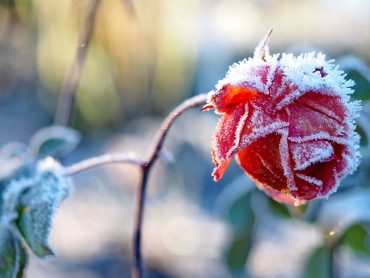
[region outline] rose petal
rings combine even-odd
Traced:
[[[251,106],[250,111],[251,116],[247,122],[244,126],[242,133],[241,142],[239,146],[238,150],[240,150],[247,146],[258,139],[267,135],[275,132],[278,130],[285,128],[289,126],[288,115],[284,111],[276,114],[272,116],[265,113],[260,108],[255,106]]]
[[[334,159],[334,150],[331,143],[325,140],[312,140],[307,142],[297,143],[291,142],[289,145],[290,152],[293,158],[295,165],[294,170],[302,170],[313,164],[320,162],[326,162],[330,160]]]
[[[308,92],[300,98],[298,102],[305,105],[310,108],[320,112],[325,115],[337,120],[337,121],[341,122],[345,119],[346,113],[346,109],[341,101],[340,97],[336,97],[322,94],[314,92]]]
[[[289,132],[289,137],[304,137],[325,132],[331,136],[338,137],[344,136],[345,132],[344,126],[340,124],[335,120],[321,113],[298,103],[295,103],[289,106],[290,119]]]
[[[258,94],[258,91],[255,89],[242,86],[236,86],[228,84],[219,90],[214,93],[211,97],[211,105],[213,105],[218,113],[227,113],[236,106],[240,104],[245,103],[250,100]]]
[[[213,173],[215,180],[219,180],[221,178],[229,163],[229,158],[233,155],[232,150],[237,148],[239,144],[242,129],[248,116],[248,105],[240,104],[229,113],[225,113],[220,119],[215,130],[213,135],[213,139],[211,147],[212,153],[212,157],[215,164],[215,168]]]
[[[289,193],[290,191],[287,185],[287,180],[284,175],[284,171],[282,167],[279,151],[279,147],[281,135],[274,133],[259,139],[238,152],[236,159],[240,166],[254,179],[259,182],[261,186],[267,187],[285,193]]]
[[[321,186],[319,186],[313,182],[309,182],[300,178],[296,178],[296,182],[298,189],[298,191],[294,193],[294,197],[302,198],[308,200],[314,198],[318,196],[327,196],[332,190],[336,188],[338,179],[336,168],[336,162],[337,161],[333,160],[328,162],[320,163],[315,164],[307,168],[304,171],[296,172],[304,175],[308,177],[313,177],[317,180],[323,181]]]

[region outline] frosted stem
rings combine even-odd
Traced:
[[[166,117],[157,133],[151,148],[147,159],[142,168],[142,175],[139,187],[138,188],[137,195],[134,230],[133,243],[133,252],[134,262],[132,266],[132,278],[143,278],[143,267],[141,250],[142,228],[145,205],[147,183],[151,169],[159,155],[162,149],[163,144],[167,134],[174,121],[183,113],[188,110],[199,105],[206,103],[207,98],[207,94],[201,94],[186,100],[178,106]]]
[[[132,278],[143,278],[142,246],[142,226],[143,222],[146,196],[147,184],[151,169],[161,152],[164,142],[169,130],[176,119],[184,112],[192,108],[206,103],[208,94],[201,94],[186,100],[178,106],[166,117],[156,135],[148,154],[147,159],[142,159],[133,153],[107,154],[87,159],[65,168],[65,175],[73,175],[93,168],[99,166],[111,163],[126,163],[139,166],[141,170],[141,178],[137,193],[134,224],[133,245],[133,253]]]
[[[114,163],[126,163],[140,166],[144,164],[144,163],[136,154],[132,153],[117,153],[113,154],[106,154],[99,156],[94,157],[84,160],[65,168],[65,175],[74,175],[79,173],[102,165]]]

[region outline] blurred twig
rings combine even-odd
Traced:
[[[130,16],[132,17],[130,18],[137,19],[137,14],[134,6],[132,0],[121,0],[122,3],[125,8]]]
[[[66,78],[60,96],[56,113],[55,122],[60,125],[68,125],[72,108],[74,103],[75,98],[75,94],[78,86],[83,66],[90,41],[92,36],[94,24],[100,0],[92,0],[88,8],[86,20],[80,35],[78,46],[76,54],[74,61]]]

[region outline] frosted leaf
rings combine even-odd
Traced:
[[[57,162],[51,158],[40,161],[35,167],[27,167],[17,175],[7,184],[3,185],[0,206],[0,215],[1,225],[10,227],[15,223],[28,245],[37,256],[45,256],[52,253],[48,245],[48,237],[53,216],[54,216],[56,209],[64,198],[68,195],[71,189],[71,182],[69,178],[64,176],[63,167]]]
[[[36,177],[33,178],[33,182],[31,187],[20,195],[18,210],[21,211],[17,220],[17,225],[21,233],[29,246],[36,255],[41,257],[53,254],[48,245],[48,238],[53,218],[57,208],[65,197],[69,194],[71,187],[71,183],[70,179],[64,176],[62,169],[58,164],[58,163],[50,158],[48,158],[39,163]]]
[[[45,157],[51,155],[55,157],[60,157],[65,155],[73,150],[77,146],[81,139],[81,136],[79,132],[71,128],[62,126],[51,126],[44,128],[40,129],[31,139],[29,144],[31,149],[33,153],[41,157]]]
[[[13,233],[9,227],[2,225],[0,228],[0,277],[5,278],[13,278],[22,277],[18,274],[23,272],[24,264],[22,264],[22,260],[25,255],[24,253],[25,251],[21,246],[19,241]]]

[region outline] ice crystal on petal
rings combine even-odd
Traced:
[[[334,154],[334,150],[332,146],[328,141],[320,140],[316,140],[314,141],[310,141],[298,144],[291,143],[290,145],[291,153],[295,163],[295,167],[294,170],[302,170],[315,163],[324,162],[331,158]]]

